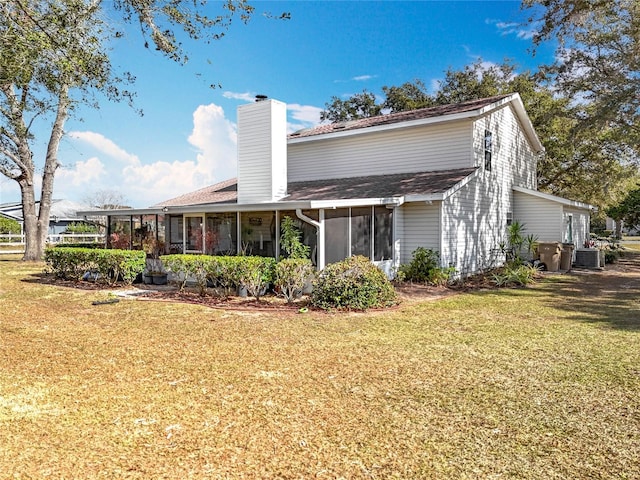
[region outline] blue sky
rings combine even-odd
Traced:
[[[132,207],[144,207],[236,175],[236,108],[261,93],[288,104],[289,131],[318,124],[320,112],[332,96],[345,97],[365,89],[381,95],[381,87],[419,79],[434,90],[447,68],[459,69],[480,58],[489,65],[510,58],[522,71],[553,60],[553,45],[544,45],[532,56],[531,34],[535,26],[524,24],[528,13],[520,11],[520,1],[477,1],[301,1],[255,2],[256,14],[247,25],[235,23],[222,40],[207,44],[186,44],[191,60],[184,66],[175,65],[153,50],[143,48],[141,37],[133,32],[113,46],[113,63],[136,74],[136,107],[144,111],[142,118],[126,104],[100,101],[100,110],[81,109],[77,117],[68,121],[58,157],[63,166],[56,176],[54,197],[82,201],[100,189],[121,193]],[[17,184],[2,177],[0,181],[0,203],[19,200]],[[33,143],[37,160],[43,156],[47,138],[44,134]],[[285,21],[269,19],[260,14],[266,11],[274,14],[289,10],[292,19]],[[220,88],[210,89],[211,84],[221,84]]]

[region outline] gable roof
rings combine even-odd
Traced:
[[[389,129],[415,126],[464,119],[470,119],[481,116],[492,110],[511,104],[518,118],[523,129],[536,151],[544,150],[527,114],[519,94],[514,93],[478,99],[454,104],[443,105],[382,115],[343,122],[326,124],[311,128],[303,129],[288,135],[288,143],[296,143],[315,140],[320,138],[350,135]]]
[[[333,123],[321,125],[317,127],[300,130],[289,135],[289,138],[294,138],[307,137],[342,131],[354,130],[376,126],[393,124],[410,121],[463,113],[472,112],[479,110],[499,101],[511,96],[511,94],[508,94],[463,102],[455,104],[442,105],[406,111],[398,112],[342,122]]]
[[[339,200],[364,198],[381,198],[424,195],[443,193],[450,189],[474,172],[477,168],[465,168],[440,171],[367,176],[290,183],[288,189],[289,195],[284,199],[290,201]]]
[[[477,168],[465,168],[452,170],[365,176],[298,182],[291,182],[288,186],[288,195],[277,203],[296,202],[305,202],[341,200],[385,198],[439,194],[445,193],[475,172]],[[200,205],[231,204],[237,204],[237,179],[234,178],[163,202],[153,206],[157,208],[164,207],[180,207]]]
[[[222,203],[235,203],[237,200],[237,178],[232,178],[174,198],[162,202],[151,207],[180,206]]]

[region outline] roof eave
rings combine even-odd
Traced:
[[[528,189],[523,187],[515,186],[513,188],[514,191],[530,195],[550,201],[575,208],[589,210],[593,211],[597,211],[597,207],[593,205],[585,203],[567,199],[535,190]]]
[[[367,133],[372,133],[433,124],[457,121],[473,118],[479,115],[480,110],[471,110],[473,111],[463,112],[455,114],[445,115],[414,120],[404,121],[382,125],[358,128],[342,131],[293,138],[289,137],[287,141],[288,144],[295,144],[321,140],[345,137]]]

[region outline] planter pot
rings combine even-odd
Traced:
[[[147,285],[153,284],[153,276],[150,274],[146,274],[144,275],[143,276],[143,283]]]
[[[168,274],[165,273],[161,274],[156,274],[152,275],[153,284],[156,285],[163,285],[167,284],[167,275]]]

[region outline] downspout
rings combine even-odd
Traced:
[[[322,270],[325,265],[325,257],[324,226],[322,221],[318,222],[303,214],[301,209],[297,208],[296,211],[296,216],[303,221],[307,223],[316,227],[318,250],[317,266],[318,270]],[[320,218],[322,219],[322,215]]]

